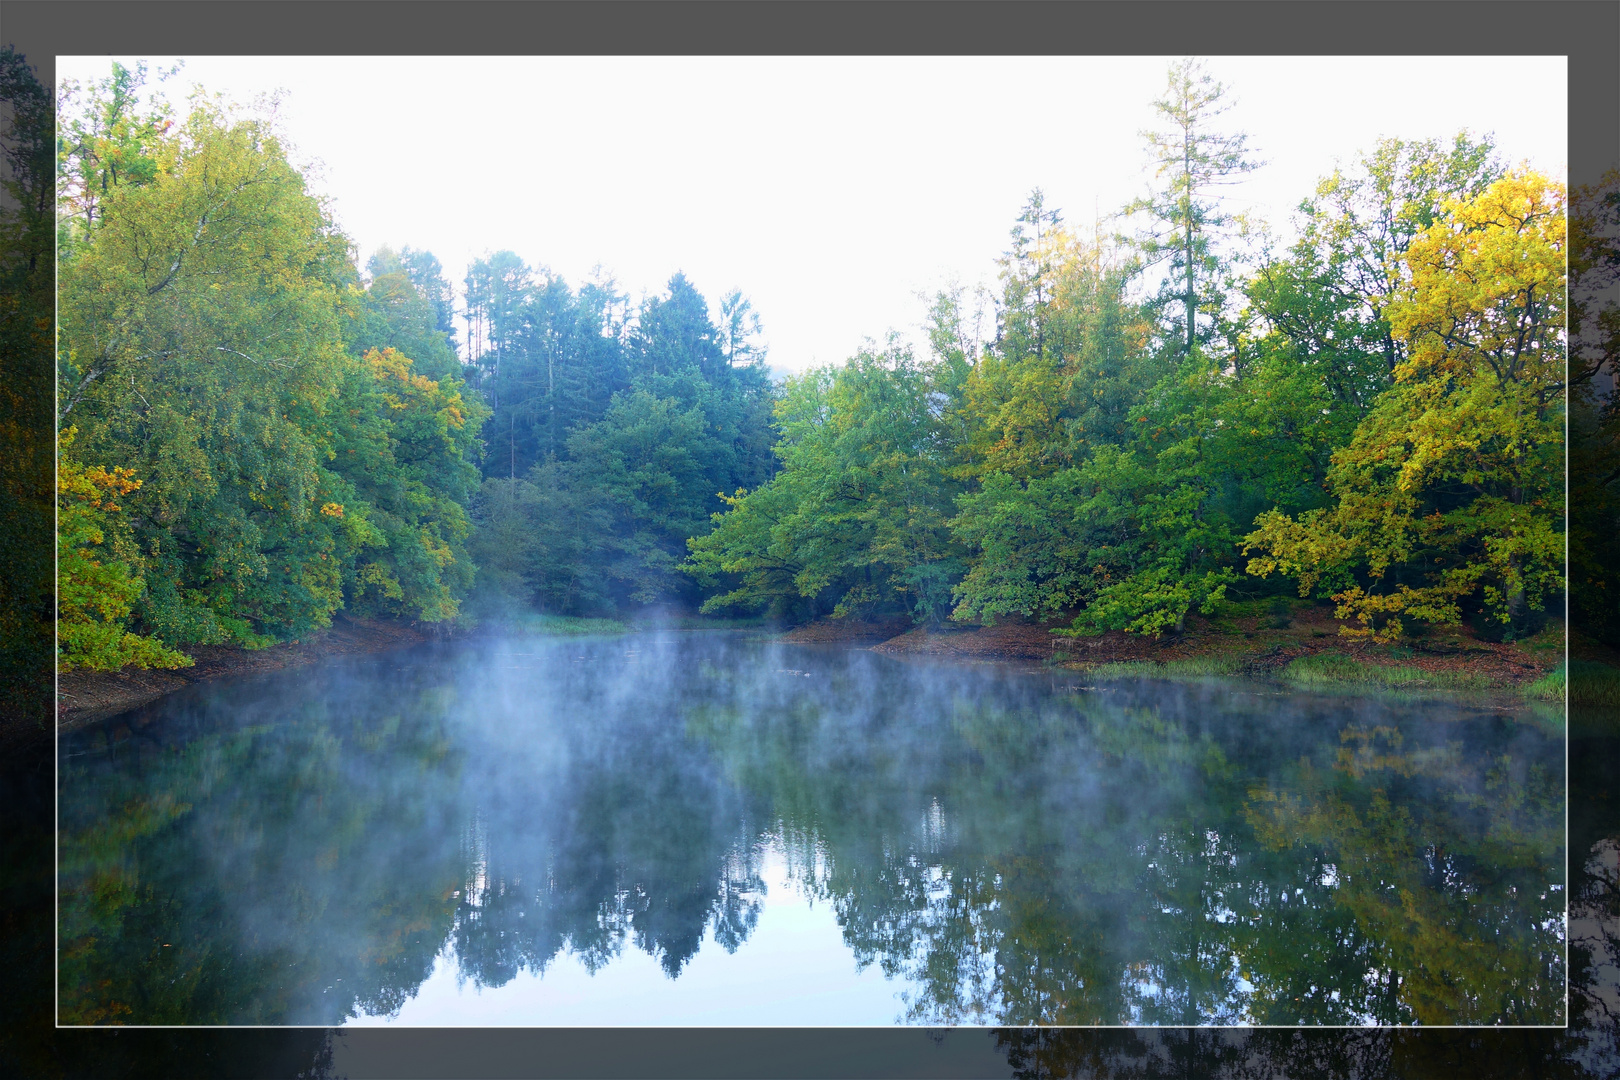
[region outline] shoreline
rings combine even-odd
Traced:
[[[229,645],[192,646],[193,667],[169,670],[128,668],[110,672],[79,670],[58,674],[56,688],[56,728],[60,734],[146,705],[189,685],[234,676],[304,666],[335,656],[379,653],[438,640],[443,636],[424,629],[420,625],[350,617],[338,614],[330,626],[294,642],[277,644],[257,651]]]
[[[1208,619],[1190,615],[1183,634],[1155,639],[1114,630],[1095,637],[1069,638],[1052,633],[1053,623],[1009,619],[988,627],[910,627],[867,648],[894,657],[972,662],[1036,662],[1057,669],[1081,672],[1110,667],[1116,675],[1223,674],[1298,681],[1303,685],[1369,690],[1405,686],[1416,689],[1518,693],[1553,674],[1566,659],[1563,624],[1552,620],[1541,633],[1517,643],[1483,641],[1465,629],[1449,628],[1390,647],[1343,637],[1329,606],[1298,604],[1283,618],[1259,613]],[[1618,667],[1614,651],[1584,641],[1569,650],[1571,655]],[[837,640],[830,624],[813,636],[796,631],[778,640],[829,642]],[[853,626],[848,643],[856,645],[867,631]]]
[[[1114,631],[1090,639],[1055,636],[1050,624],[1022,619],[977,626],[913,626],[906,617],[872,620],[820,620],[772,634],[773,640],[788,644],[845,645],[899,658],[962,662],[1036,662],[1053,669],[1087,672],[1106,667],[1114,675],[1220,674],[1286,680],[1323,689],[1373,690],[1406,687],[1416,690],[1507,692],[1517,694],[1555,672],[1565,660],[1564,631],[1556,620],[1537,636],[1517,643],[1488,643],[1458,628],[1391,647],[1344,639],[1326,607],[1300,604],[1285,620],[1261,615],[1220,619],[1189,617],[1183,634],[1156,639]],[[421,625],[337,615],[331,627],[294,642],[251,651],[237,646],[200,646],[193,648],[194,667],[172,670],[73,671],[58,676],[56,726],[62,733],[138,708],[198,682],[308,665],[333,656],[379,653],[444,639]],[[1620,669],[1620,653],[1589,641],[1571,641],[1568,656]],[[1306,681],[1288,676],[1290,666],[1298,662],[1330,669]]]

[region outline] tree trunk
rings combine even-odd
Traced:
[[[1190,157],[1190,128],[1184,128],[1184,181],[1186,185],[1183,208],[1185,228],[1184,253],[1186,268],[1187,289],[1185,302],[1186,310],[1187,356],[1192,358],[1195,347],[1195,291],[1192,207],[1193,199]]]

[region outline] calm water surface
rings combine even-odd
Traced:
[[[195,688],[61,741],[59,1017],[63,1023],[500,1025],[957,1024],[1562,1024],[1565,993],[1564,746],[1555,721],[1525,706],[1305,694],[1246,680],[1086,682],[1074,673],[894,661],[868,652],[774,645],[736,633],[662,633],[611,639],[463,643]]]

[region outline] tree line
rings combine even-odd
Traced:
[[[706,531],[720,491],[761,485],[774,470],[775,423],[757,313],[737,290],[721,299],[717,324],[704,297],[680,274],[634,309],[609,278],[577,286],[505,250],[473,263],[465,279],[466,342],[456,342],[455,294],[431,252],[382,248],[360,266],[353,248],[267,119],[198,92],[182,118],[160,99],[141,100],[148,71],[116,65],[108,80],[67,90],[58,156],[61,337],[58,351],[60,658],[62,667],[183,666],[188,645],[264,646],[326,627],[337,610],[444,625],[509,612],[513,606],[591,613],[666,600],[700,602],[697,584],[680,570],[688,537]]]
[[[919,621],[1041,617],[1068,634],[1180,632],[1190,612],[1211,613],[1228,598],[1288,590],[1334,602],[1349,634],[1382,640],[1466,620],[1498,640],[1533,632],[1563,592],[1564,261],[1568,245],[1563,189],[1542,174],[1505,167],[1488,139],[1386,140],[1322,181],[1299,207],[1300,237],[1281,247],[1240,216],[1223,211],[1218,188],[1253,168],[1242,137],[1217,130],[1224,89],[1191,61],[1173,67],[1149,143],[1158,173],[1154,195],[1127,208],[1144,227],[1133,237],[1084,236],[1032,194],[1001,261],[993,340],[976,342],[961,292],[938,296],[923,357],[897,342],[789,381],[779,404],[781,473],[762,487],[734,493],[712,533],[692,539],[691,571],[717,588],[704,609],[767,609],[783,614],[909,612]]]
[[[1285,245],[1227,206],[1221,190],[1258,166],[1243,135],[1222,128],[1228,92],[1193,61],[1172,66],[1147,143],[1154,187],[1115,217],[1134,233],[1075,228],[1036,190],[1020,213],[990,298],[957,288],[935,296],[922,355],[892,335],[843,363],[772,381],[756,312],[737,290],[714,308],[682,274],[636,305],[601,271],[577,285],[506,250],[473,262],[462,285],[462,327],[442,265],[427,251],[381,249],[364,265],[267,120],[198,93],[183,116],[139,95],[147,72],[116,66],[109,80],[68,91],[59,143],[59,657],[64,666],[183,665],[187,645],[289,641],[327,625],[338,610],[446,625],[525,610],[598,615],[655,603],[792,620],[908,614],[919,623],[1036,617],[1063,633],[1174,633],[1233,599],[1286,592],[1332,601],[1351,634],[1385,640],[1467,620],[1498,639],[1533,633],[1564,593],[1565,255],[1572,257],[1561,185],[1526,168],[1508,168],[1487,138],[1382,142],[1322,180],[1298,208],[1298,237]]]
[[[473,579],[466,506],[478,483],[479,430],[490,411],[467,386],[428,301],[410,277],[433,268],[384,256],[361,278],[349,243],[267,122],[200,95],[179,120],[161,105],[140,108],[141,71],[119,67],[64,119],[58,149],[59,652],[62,666],[183,665],[186,646],[228,643],[259,647],[324,628],[338,608],[436,622],[454,618]]]

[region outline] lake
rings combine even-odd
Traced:
[[[189,688],[146,708],[61,737],[59,792],[59,1019],[63,1024],[720,1025],[1562,1025],[1566,1011],[1565,744],[1557,712],[1509,701],[1319,694],[1246,679],[1092,681],[1069,669],[907,662],[861,650],[777,644],[749,633],[661,631],[614,638],[469,640]]]

